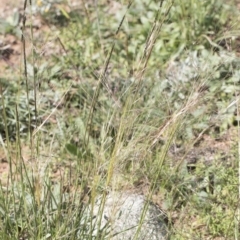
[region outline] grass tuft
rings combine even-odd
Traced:
[[[0,78],[0,110],[1,114],[0,127],[0,239],[110,239],[112,234],[107,225],[102,228],[102,220],[107,197],[110,192],[131,192],[144,194],[146,201],[133,239],[141,239],[141,230],[148,207],[153,202],[161,208],[168,219],[169,239],[238,239],[240,211],[238,202],[240,191],[239,138],[239,48],[238,10],[232,1],[159,1],[138,0],[127,2],[85,1],[71,5],[65,1],[25,1],[17,31],[3,29],[4,37],[21,31],[20,40],[18,33],[14,37],[22,50],[20,66],[6,65]],[[13,51],[6,57],[5,48],[0,46],[3,62],[15,61]],[[101,202],[96,217],[94,210],[100,196]],[[0,29],[11,26],[8,18]]]

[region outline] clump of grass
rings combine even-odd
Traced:
[[[192,0],[190,11],[186,7],[187,1],[180,2],[162,1],[158,4],[141,0],[127,4],[120,18],[116,20],[115,14],[108,14],[114,23],[107,30],[109,19],[103,16],[104,5],[97,6],[89,4],[89,9],[79,10],[79,15],[69,16],[68,25],[56,39],[63,54],[52,56],[51,60],[56,66],[49,69],[43,64],[40,69],[36,67],[40,57],[35,50],[34,30],[31,24],[31,16],[27,15],[26,8],[33,6],[25,0],[22,27],[23,65],[23,74],[24,84],[18,84],[19,91],[10,108],[8,103],[9,95],[1,83],[1,106],[3,117],[0,126],[5,138],[0,140],[10,167],[7,186],[1,185],[0,196],[0,212],[2,219],[0,227],[0,235],[2,239],[51,239],[55,238],[78,239],[107,239],[107,231],[100,230],[100,223],[95,223],[91,212],[87,210],[89,205],[93,207],[99,194],[103,195],[99,216],[103,214],[103,209],[108,191],[142,187],[146,185],[145,192],[147,200],[160,199],[162,207],[167,211],[174,239],[192,239],[196,234],[201,238],[223,236],[230,239],[238,229],[231,224],[236,215],[237,203],[237,173],[232,166],[225,164],[209,165],[198,163],[194,164],[194,171],[190,171],[186,151],[180,159],[175,156],[169,157],[170,150],[178,145],[193,148],[205,132],[211,135],[211,131],[217,124],[208,121],[205,114],[213,114],[216,119],[221,117],[221,110],[230,110],[227,123],[235,110],[228,106],[236,79],[238,62],[236,58],[226,64],[220,61],[211,50],[217,45],[212,38],[219,36],[226,21],[227,9],[215,3],[198,3]],[[195,50],[201,62],[211,57],[213,70],[200,63],[195,75],[190,74],[188,80],[172,80],[160,73],[164,67],[187,53],[186,48]],[[25,32],[28,28],[25,21],[29,21],[32,48],[31,57],[27,56]],[[22,86],[25,86],[25,115],[21,111]],[[202,108],[217,95],[219,103]],[[213,18],[218,22],[216,29],[209,20]],[[217,17],[211,11],[216,8],[221,10]],[[196,28],[188,27],[186,23],[189,19]],[[141,226],[141,221],[134,237],[137,239]],[[28,68],[30,61],[33,71],[30,77]],[[147,202],[142,215],[142,221],[149,203]],[[214,173],[214,183],[208,178]],[[203,13],[206,9],[208,13],[207,19]],[[146,14],[139,16],[136,10]],[[44,70],[49,71],[49,76],[44,74]],[[193,222],[196,230],[191,231]],[[217,113],[211,110],[217,106]],[[49,100],[53,95],[57,100]],[[199,11],[196,18],[196,7]],[[178,19],[184,20],[179,24]],[[226,84],[220,83],[224,79]]]

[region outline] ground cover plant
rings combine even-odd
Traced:
[[[0,193],[0,239],[109,239],[108,228],[100,229],[88,210],[93,205],[99,195],[103,195],[103,204],[108,192],[114,190],[140,191],[164,210],[168,218],[170,239],[239,239],[239,145],[239,32],[238,25],[239,3],[235,1],[206,1],[184,0],[166,1],[136,0],[131,2],[123,1],[25,1],[23,5],[15,3],[18,11],[1,20],[0,31],[2,35],[0,48],[1,60],[0,91],[1,101],[0,140],[1,144]],[[20,61],[16,60],[17,44],[22,49],[19,53]],[[14,36],[15,40],[10,42],[10,36]]]

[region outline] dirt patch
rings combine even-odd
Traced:
[[[23,61],[23,42],[21,41],[22,33],[23,5],[24,1],[16,3],[15,1],[2,0],[0,3],[0,7],[3,11],[0,12],[0,18],[4,20],[2,20],[2,34],[0,32],[0,68],[1,76],[5,77],[10,75],[12,77],[13,74],[19,74],[21,70]],[[27,26],[23,33],[25,41],[25,46],[26,56],[29,56],[33,49],[38,54],[44,55],[46,52],[50,54],[54,52],[58,52],[60,48],[56,49],[56,43],[52,39],[52,35],[54,26],[49,26],[39,14],[31,15],[31,13],[26,12],[26,26],[31,25],[33,29],[33,36],[31,36],[31,29]],[[17,26],[11,27],[13,33],[6,33],[4,25],[8,18],[13,16],[15,12],[19,14],[19,21]],[[31,40],[32,38],[39,40],[37,41]],[[45,34],[49,34],[48,38]]]
[[[6,18],[10,16],[15,12],[13,11],[18,11],[20,7],[23,7],[24,1],[22,0],[23,1],[9,0],[1,0],[0,3],[0,10],[1,8],[0,14],[0,18]]]
[[[3,76],[5,75],[4,72],[6,68],[11,67],[17,63],[19,64],[19,60],[20,50],[21,48],[19,40],[14,36],[8,35],[4,36],[4,34],[0,35],[0,71]],[[17,3],[13,0],[1,0],[0,3],[0,10],[1,8],[0,14],[0,18],[4,20],[3,21],[14,14],[14,12],[20,11],[20,8],[17,8],[21,5],[22,6],[24,5],[20,3],[21,2]]]
[[[16,37],[11,35],[4,36],[6,37],[0,39],[0,71],[2,75],[3,76],[8,76],[8,74],[6,75],[7,69],[11,69],[14,72],[18,71],[19,67],[21,63],[21,48],[22,48],[20,40]]]

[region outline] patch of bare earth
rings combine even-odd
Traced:
[[[12,66],[12,63],[16,62],[20,62],[16,59],[9,60],[11,59],[9,58],[15,58],[15,56],[13,55],[19,56],[20,52],[19,43],[16,37],[10,35],[4,36],[5,35],[0,35],[0,75],[4,76],[5,69],[8,67]],[[0,18],[2,19],[6,19],[12,15],[15,11],[19,11],[17,7],[17,5],[16,1],[12,0],[1,0],[0,3],[0,10],[1,8],[0,14]]]

